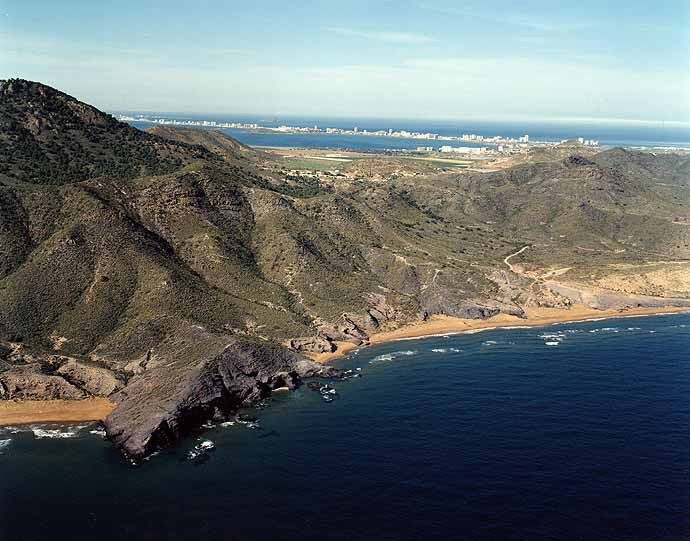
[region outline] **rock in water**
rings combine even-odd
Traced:
[[[318,376],[337,377],[341,371],[332,367],[326,367],[305,359],[282,347],[265,342],[243,339],[238,339],[214,356],[191,364],[179,360],[169,366],[152,369],[132,379],[127,387],[112,397],[119,405],[104,422],[110,439],[130,457],[137,460],[171,443],[212,417],[217,408],[227,414],[240,407],[249,405],[269,395],[272,389],[283,387],[293,388],[301,378]]]

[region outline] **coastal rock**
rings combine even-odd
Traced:
[[[326,324],[319,327],[319,334],[329,340],[347,342],[355,340],[363,341],[369,338],[367,333],[363,330],[365,318],[359,318],[350,315],[344,317],[345,322],[337,325]],[[371,326],[372,329],[376,327]]]
[[[473,302],[454,303],[446,299],[434,299],[432,303],[423,306],[422,313],[444,315],[461,318],[472,319],[487,319],[500,313],[501,309],[497,307]]]
[[[469,306],[464,306],[455,311],[454,316],[459,317],[473,319],[487,319],[498,314],[501,311],[497,308],[484,306],[471,305]]]
[[[323,325],[319,327],[319,333],[325,337],[329,340],[336,341],[347,341],[353,338],[352,336],[341,331],[333,325]]]
[[[57,370],[56,373],[76,385],[90,394],[96,396],[106,397],[117,391],[123,386],[123,382],[108,369],[91,366],[70,359]]]
[[[47,375],[42,373],[39,365],[28,365],[17,367],[13,367],[0,373],[0,389],[4,389],[0,396],[4,399],[44,400],[55,399],[76,400],[86,398],[86,393],[60,376]]]
[[[272,390],[282,387],[293,388],[302,378],[315,376],[336,377],[342,373],[337,369],[323,366],[303,358],[285,348],[265,342],[243,339],[238,339],[228,345],[219,353],[193,363],[178,360],[169,366],[151,369],[132,379],[126,388],[111,397],[119,405],[105,420],[106,432],[115,444],[133,459],[140,459],[160,448],[167,446],[193,428],[216,416],[218,410],[227,416],[240,407],[250,405],[270,395]]]
[[[301,338],[293,339],[288,342],[288,346],[295,351],[304,352],[322,353],[335,351],[336,347],[330,339],[319,337],[309,337],[305,338]]]
[[[338,326],[337,330],[342,333],[349,336],[351,338],[356,338],[364,340],[368,340],[368,335],[364,329],[370,328],[374,328],[371,323],[371,318],[368,313],[362,317],[351,315],[344,315],[343,317],[344,323]]]

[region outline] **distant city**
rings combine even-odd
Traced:
[[[436,141],[457,141],[469,143],[491,145],[491,149],[480,146],[473,147],[444,145],[437,149],[430,146],[420,146],[415,149],[419,152],[434,152],[481,155],[487,153],[511,153],[523,151],[528,148],[541,146],[545,147],[553,146],[570,141],[575,141],[581,145],[595,147],[599,146],[599,140],[579,138],[554,141],[531,141],[528,134],[516,138],[498,135],[488,136],[470,133],[458,135],[442,135],[434,133],[387,129],[373,131],[356,127],[349,129],[329,127],[324,128],[317,125],[308,127],[283,125],[277,127],[261,125],[257,123],[229,122],[220,122],[209,120],[154,118],[141,115],[116,115],[117,120],[128,122],[145,122],[162,125],[187,126],[206,128],[240,129],[289,134],[315,134],[369,136],[387,137]]]

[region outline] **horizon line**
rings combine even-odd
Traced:
[[[531,117],[514,117],[507,115],[503,117],[483,116],[453,116],[441,117],[431,115],[427,117],[408,117],[392,115],[375,116],[354,114],[350,115],[315,113],[298,113],[234,112],[192,111],[171,111],[147,109],[124,109],[104,108],[103,111],[109,114],[202,115],[243,116],[314,119],[318,118],[348,120],[352,119],[387,120],[461,122],[475,121],[486,122],[540,122],[555,123],[572,122],[612,124],[661,125],[665,127],[685,127],[690,128],[690,120],[667,120],[655,119],[651,120],[608,117]]]

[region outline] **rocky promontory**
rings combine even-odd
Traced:
[[[277,345],[241,340],[237,340],[224,348],[219,354],[190,365],[183,359],[172,364],[150,370],[132,380],[126,388],[110,398],[119,404],[105,421],[108,437],[131,458],[138,459],[177,440],[188,431],[211,419],[223,419],[232,414],[239,408],[249,406],[281,387],[294,388],[303,377],[337,377],[341,374],[338,369],[317,364]]]

